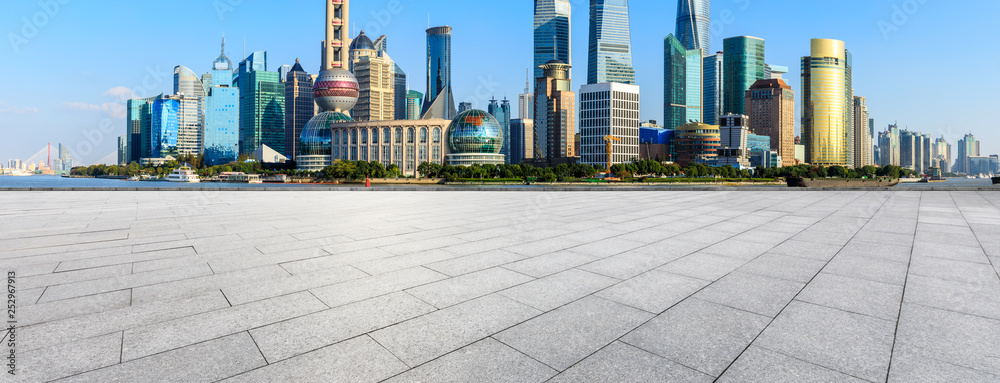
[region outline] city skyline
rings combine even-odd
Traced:
[[[0,68],[24,75],[6,79],[0,89],[0,123],[8,137],[0,145],[0,157],[28,159],[48,142],[65,142],[82,165],[116,157],[117,139],[126,127],[124,97],[147,97],[170,92],[172,85],[171,69],[182,64],[196,73],[208,72],[211,58],[218,55],[218,38],[225,32],[230,40],[228,55],[235,61],[242,61],[243,34],[247,34],[247,51],[268,51],[269,69],[292,64],[297,57],[310,75],[318,72],[317,23],[280,23],[291,32],[269,35],[249,28],[263,16],[275,13],[276,20],[292,14],[247,3],[217,11],[210,6],[189,2],[205,12],[193,17],[208,26],[196,32],[183,31],[181,37],[152,48],[143,45],[167,17],[139,17],[98,29],[79,28],[90,19],[141,11],[140,6],[111,11],[97,3],[67,3],[25,44],[6,44]],[[795,91],[801,89],[796,61],[808,54],[810,37],[845,40],[854,55],[854,83],[856,94],[865,96],[879,132],[891,122],[938,137],[942,135],[952,144],[971,130],[983,144],[982,152],[987,154],[1000,152],[1000,135],[989,130],[969,128],[935,112],[940,106],[930,107],[929,100],[899,95],[916,94],[913,79],[925,75],[925,67],[944,64],[911,47],[966,35],[984,35],[973,20],[944,31],[929,26],[958,19],[957,11],[931,2],[910,13],[901,10],[906,22],[893,22],[894,7],[902,3],[890,1],[861,2],[853,9],[868,21],[866,29],[835,23],[821,15],[821,6],[784,1],[741,8],[742,4],[717,1],[712,8],[713,30],[711,46],[720,47],[722,39],[745,34],[766,38],[768,63],[790,66],[786,80]],[[432,24],[454,27],[454,89],[456,102],[472,101],[475,108],[484,108],[489,97],[512,97],[523,90],[523,71],[531,66],[532,4],[515,4],[499,11],[484,23],[471,23],[461,16],[470,11],[452,9],[453,1],[418,5],[406,3],[392,9],[383,4],[353,6],[352,35],[365,28],[368,35],[388,35],[393,44],[393,59],[408,73],[424,73],[424,35],[429,11]],[[662,38],[673,31],[672,22],[676,4],[631,1],[632,40],[637,82],[643,89],[640,119],[662,121]],[[588,69],[585,64],[588,8],[583,2],[572,2],[575,32],[572,76],[574,91],[582,84]],[[998,79],[986,75],[981,81],[957,84],[957,92],[969,95],[970,100],[954,101],[953,108],[966,108],[974,115],[988,109],[989,95],[985,90]],[[82,58],[69,69],[75,85],[52,96],[42,91],[57,66],[53,52],[68,45],[66,55]],[[41,11],[37,4],[13,4],[1,19],[18,36],[24,20]],[[482,61],[476,58],[475,48],[488,34],[495,45],[510,53],[511,59]],[[777,11],[802,17],[763,27],[752,20]],[[97,47],[93,41],[109,41],[98,57],[84,49]],[[119,36],[123,30],[150,30],[146,34]],[[321,4],[306,6],[321,20]],[[418,81],[410,81],[411,90],[424,91]],[[922,66],[900,66],[910,58]],[[110,128],[102,130],[104,119],[110,120]],[[999,6],[987,3],[983,12]],[[729,13],[732,22],[721,21]],[[889,55],[899,60],[883,60]]]

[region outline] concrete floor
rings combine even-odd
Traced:
[[[1000,192],[819,192],[797,191],[670,192],[149,192],[0,192],[0,272],[16,271],[16,378],[25,381],[120,381],[581,382],[832,382],[1000,381]]]

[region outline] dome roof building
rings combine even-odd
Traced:
[[[299,170],[318,171],[331,164],[331,141],[332,133],[331,127],[335,124],[354,121],[351,117],[344,113],[327,111],[319,114],[310,119],[303,129],[299,141],[299,153],[296,158]]]
[[[503,131],[497,119],[485,111],[474,109],[470,109],[459,114],[450,124],[447,129],[446,138],[450,153],[446,156],[448,164],[466,166],[475,164],[486,165],[503,164],[505,157],[500,153],[503,142]]]

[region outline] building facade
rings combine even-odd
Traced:
[[[378,51],[370,39],[362,30],[359,35],[353,39],[350,48],[351,62],[350,66],[359,84],[359,98],[351,113],[354,121],[395,120],[395,86],[396,82],[395,73],[395,63],[385,54]]]
[[[758,80],[745,93],[745,105],[748,113],[751,132],[770,137],[770,149],[778,152],[782,159],[782,166],[790,166],[795,165],[795,93],[783,80],[779,79]]]
[[[240,91],[232,83],[233,71],[232,63],[225,54],[224,42],[222,52],[213,63],[213,71],[203,78],[210,81],[207,85],[207,94],[205,107],[204,161],[206,165],[211,166],[221,165],[236,161],[239,154]]]
[[[179,155],[178,150],[179,118],[180,103],[178,98],[182,96],[161,96],[152,103],[150,143],[149,144],[151,149],[149,157],[143,158],[161,158],[169,155],[175,157]]]
[[[458,166],[485,165],[500,165],[505,163],[505,158],[500,152],[504,142],[503,131],[498,121],[491,115],[484,111],[476,109],[470,109],[460,113],[450,124],[445,131],[448,149],[445,155],[447,165]]]
[[[966,135],[958,141],[957,157],[955,163],[953,172],[970,174],[970,166],[969,157],[973,157],[980,156],[980,143],[971,133]]]
[[[694,122],[682,125],[676,128],[675,143],[677,155],[675,161],[680,166],[687,166],[693,163],[713,163],[717,158],[721,140],[719,126]]]
[[[416,176],[419,164],[425,162],[444,164],[445,155],[449,153],[445,137],[450,121],[439,119],[424,119],[421,120],[350,122],[332,124],[330,129],[332,146],[331,154],[333,160],[368,161],[376,161],[385,166],[396,165],[404,176]]]
[[[701,87],[703,86],[702,53],[699,49],[690,50],[685,48],[677,38],[671,34],[664,39],[664,127],[672,129],[691,122],[698,121],[703,117],[702,108],[702,99],[703,95]]]
[[[612,149],[610,164],[625,164],[639,157],[640,119],[639,113],[640,97],[640,86],[620,83],[600,83],[581,86],[580,94],[580,163],[591,165],[598,169],[604,169],[608,163],[605,136],[611,136],[621,141],[611,140]]]
[[[557,60],[553,60],[541,66],[544,74],[536,80],[535,93],[535,118],[536,139],[533,150],[535,159],[557,160],[576,157],[575,148],[575,120],[576,100],[575,93],[571,91],[570,65]]]
[[[500,126],[503,136],[502,148],[499,153],[503,155],[508,162],[510,159],[510,152],[511,144],[510,140],[511,136],[511,108],[509,100],[505,98],[499,102],[495,99],[491,99],[487,109],[487,112],[497,120]]]
[[[806,162],[814,165],[831,166],[835,165],[848,166],[853,163],[853,97],[849,100],[844,96],[852,92],[851,83],[848,73],[850,67],[847,50],[843,41],[827,39],[812,39],[810,56],[802,57],[802,117],[801,126],[803,143],[806,149]]]
[[[452,28],[447,26],[434,27],[427,30],[427,91],[423,105],[422,118],[453,119],[456,115],[454,99],[451,86],[451,36]]]
[[[719,117],[719,126],[720,142],[717,151],[717,160],[716,164],[719,166],[731,166],[738,169],[747,169],[751,167],[750,159],[751,155],[751,151],[749,147],[750,124],[749,117],[745,115],[733,114],[727,114]]]
[[[853,114],[854,120],[853,128],[854,130],[854,159],[853,168],[861,168],[865,166],[874,165],[872,145],[872,136],[870,135],[869,114],[865,97],[854,96],[854,110]],[[926,167],[930,167],[928,162]]]
[[[675,32],[683,47],[689,50],[701,49],[704,55],[708,55],[711,50],[710,44],[711,40],[711,13],[710,0],[678,0],[678,8]]]
[[[152,156],[151,135],[152,102],[158,97],[147,97],[149,98],[131,99],[126,102],[127,141],[128,154],[127,163],[136,162],[143,158]]]
[[[259,51],[253,53],[240,63],[237,75],[237,83],[240,90],[240,154],[250,154],[263,144],[280,153],[286,154],[285,141],[285,90],[277,72],[267,72],[267,64],[266,52]]]
[[[117,164],[122,165],[128,164],[128,149],[127,147],[128,139],[127,135],[122,135],[118,137],[118,147]],[[52,170],[63,171],[61,163],[56,163]]]
[[[515,165],[519,164],[525,160],[534,158],[534,153],[533,151],[535,139],[534,121],[530,119],[512,119],[511,122],[510,155],[508,158],[509,163]]]
[[[709,55],[703,58],[703,114],[702,121],[707,124],[716,124],[719,115],[723,113],[723,96],[724,73],[723,69],[724,59],[724,52],[718,52],[714,55]]]
[[[629,10],[628,0],[590,0],[590,18],[588,64],[588,84],[594,84],[612,82],[627,84],[635,84],[635,71],[632,65]]]
[[[543,76],[543,70],[539,67],[552,60],[558,60],[568,65],[572,65],[571,44],[571,0],[534,0],[534,24],[533,28],[534,40],[533,46],[534,52],[534,78],[539,78]]]
[[[413,120],[420,119],[421,115],[421,109],[422,101],[424,97],[423,93],[413,90],[409,90],[406,95],[406,100],[405,105],[406,115],[404,119],[409,120]]]
[[[294,161],[299,152],[299,139],[306,124],[315,114],[315,104],[313,94],[313,78],[304,69],[297,58],[296,62],[284,78],[285,98],[285,132],[284,136],[286,156]]]
[[[765,61],[765,40],[750,36],[741,36],[724,39],[724,60],[723,105],[722,114],[748,114],[745,105],[745,92],[758,81],[771,79]]]

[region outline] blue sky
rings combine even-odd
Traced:
[[[236,63],[242,58],[245,37],[246,51],[267,50],[270,70],[299,58],[310,74],[318,71],[324,12],[324,1],[182,0],[167,2],[91,0],[8,1],[0,15],[0,30],[5,38],[0,44],[0,75],[0,160],[32,157],[48,143],[66,143],[79,163],[114,162],[118,136],[125,133],[124,99],[134,94],[146,96],[172,91],[172,68],[181,64],[203,74],[218,54],[221,35],[226,34],[228,56]],[[766,39],[768,63],[790,67],[786,80],[799,92],[799,59],[808,54],[810,38],[831,38],[845,40],[854,57],[855,94],[866,97],[879,131],[891,122],[938,137],[943,135],[953,144],[970,130],[983,142],[983,154],[1000,153],[1000,133],[995,119],[987,117],[1000,100],[992,90],[1000,88],[1000,51],[996,50],[994,16],[1000,13],[1000,2],[989,0],[963,1],[923,0],[715,0],[712,7],[712,50],[721,50],[723,38],[748,34]],[[525,71],[532,63],[532,1],[522,0],[495,2],[444,0],[356,0],[351,6],[352,36],[363,28],[369,36],[389,35],[389,53],[408,74],[410,89],[425,91],[425,32],[428,24],[453,26],[453,85],[457,101],[470,101],[482,109],[491,96],[515,100],[525,87]],[[676,0],[631,0],[633,61],[642,90],[641,119],[662,120],[663,38],[674,31]],[[586,82],[588,0],[573,0],[573,68],[574,89]]]

